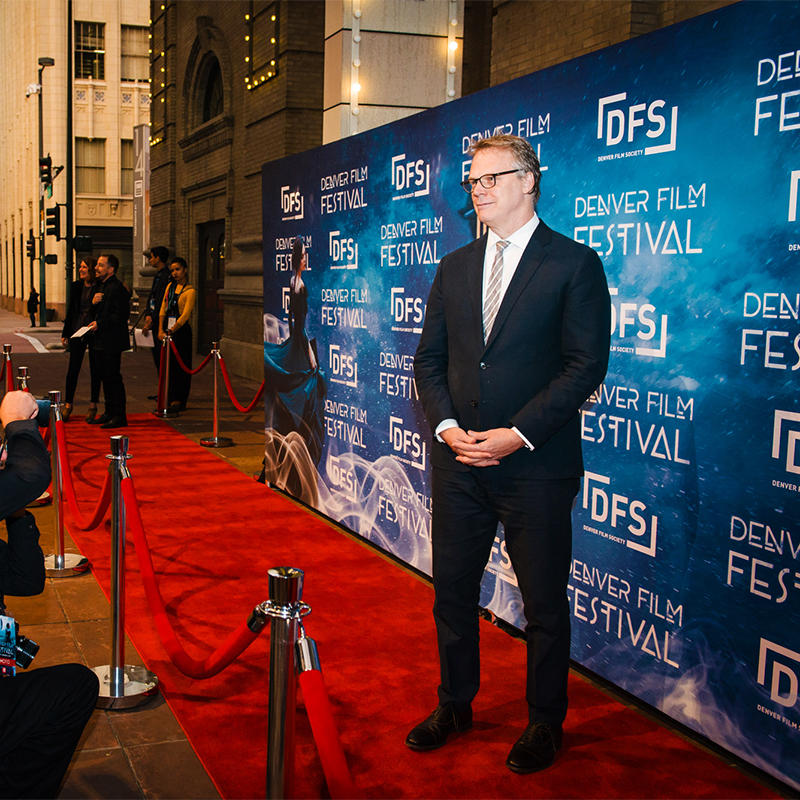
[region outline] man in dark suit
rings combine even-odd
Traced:
[[[153,336],[153,348],[152,353],[157,372],[160,372],[160,357],[162,344],[158,334],[158,322],[163,298],[170,281],[170,275],[167,263],[169,256],[168,248],[161,246],[155,246],[144,253],[148,258],[149,266],[156,270],[149,295],[147,300],[145,314],[142,326],[142,332],[151,331]],[[149,399],[156,399],[155,395]]]
[[[488,227],[488,234],[445,256],[440,263],[429,296],[424,327],[415,358],[415,380],[434,438],[432,450],[434,617],[437,629],[441,676],[436,710],[409,733],[405,743],[416,751],[441,747],[450,735],[472,726],[471,702],[479,687],[478,589],[500,521],[523,600],[526,621],[528,726],[506,759],[510,769],[524,773],[549,767],[560,747],[566,710],[570,639],[569,609],[566,590],[571,558],[571,511],[583,470],[578,409],[604,377],[609,357],[610,299],[602,266],[596,252],[549,229],[535,214],[541,173],[536,153],[524,139],[503,135],[481,140],[473,146],[469,177],[462,184],[470,194],[479,220]]]
[[[90,346],[94,349],[104,391],[105,412],[90,422],[105,428],[126,427],[126,394],[121,372],[121,353],[131,348],[128,326],[130,311],[130,293],[116,276],[119,264],[117,257],[113,254],[103,254],[97,259],[96,274],[100,282],[99,289],[92,298],[95,318],[91,325],[93,334]]]

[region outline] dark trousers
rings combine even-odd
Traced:
[[[156,318],[155,327],[150,330],[154,340],[154,344],[152,350],[152,355],[155,365],[157,373],[160,371],[160,362],[162,343],[158,336],[158,318]]]
[[[84,338],[78,339],[69,339],[69,361],[67,373],[64,402],[72,405],[82,364],[88,345]],[[90,390],[90,400],[91,404],[97,404],[99,398],[100,384],[100,376],[96,361],[95,351],[89,347]]]
[[[570,642],[570,617],[567,588],[571,557],[571,508],[579,486],[578,479],[546,480],[504,477],[491,467],[461,472],[433,468],[433,522],[432,526],[434,605],[441,673],[439,703],[452,703],[462,707],[469,705],[479,689],[480,676],[478,612],[481,580],[495,538],[498,521],[504,524],[506,545],[520,588],[526,621],[527,663],[526,697],[531,721],[561,725],[566,714]]]
[[[183,370],[177,361],[173,352],[170,352],[170,378],[168,392],[168,403],[178,402],[185,407],[190,392],[191,384],[191,375]],[[192,368],[192,328],[187,324],[176,330],[172,336],[172,340],[183,362],[188,368]]]
[[[121,351],[95,349],[95,357],[103,389],[105,409],[105,413],[110,417],[126,417],[126,394],[121,372]]]
[[[24,672],[12,677],[0,679],[0,798],[56,798],[62,780],[86,724],[95,706],[99,689],[98,679],[92,671],[80,664],[64,664]]]

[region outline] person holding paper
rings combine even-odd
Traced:
[[[92,318],[92,299],[97,289],[94,257],[81,258],[79,269],[79,279],[71,283],[70,300],[61,334],[62,344],[69,350],[69,359],[62,412],[62,418],[66,421],[72,413],[74,397],[83,359],[88,346],[85,336]],[[90,391],[90,402],[86,420],[92,420],[96,417],[100,386],[100,375],[96,364],[94,351],[89,347]]]

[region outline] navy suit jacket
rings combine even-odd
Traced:
[[[416,386],[432,431],[446,418],[455,418],[464,430],[482,430],[515,426],[536,449],[523,448],[502,459],[499,466],[480,469],[498,470],[509,477],[564,478],[578,477],[583,473],[579,408],[604,378],[608,363],[610,336],[610,301],[605,275],[599,258],[593,250],[551,230],[540,220],[515,272],[497,314],[489,340],[484,344],[482,329],[482,281],[486,236],[442,257],[429,295],[424,326],[414,361]],[[431,460],[435,468],[466,470],[451,450],[433,436]]]

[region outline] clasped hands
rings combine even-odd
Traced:
[[[497,428],[484,431],[466,431],[459,427],[451,427],[441,432],[439,436],[453,451],[456,455],[456,460],[468,466],[483,467],[498,465],[501,459],[519,449],[523,444],[521,437],[510,428]]]

